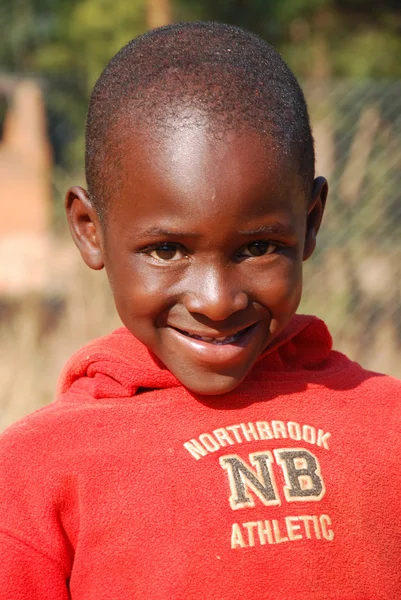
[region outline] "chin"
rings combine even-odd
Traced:
[[[209,374],[195,379],[195,378],[188,381],[181,379],[181,383],[192,392],[201,395],[210,396],[227,394],[234,390],[234,389],[241,384],[245,376],[241,378],[236,378],[228,376],[213,374]]]

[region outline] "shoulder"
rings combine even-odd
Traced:
[[[27,464],[35,465],[41,471],[45,470],[54,457],[64,457],[79,440],[83,422],[90,421],[91,417],[85,413],[92,413],[85,404],[72,403],[70,404],[56,401],[24,417],[6,429],[0,436],[0,463],[2,467],[8,464],[15,467],[20,466],[23,470]]]
[[[361,364],[353,360],[346,355],[336,350],[331,350],[321,367],[320,371],[322,376],[334,374],[337,379],[340,380],[360,383],[376,389],[390,389],[401,392],[401,380],[389,375],[364,368]]]
[[[401,406],[401,380],[395,378],[391,376],[364,369],[360,367],[363,377],[362,391],[367,394],[372,399],[380,400],[380,403],[389,404],[394,406],[394,408]]]
[[[357,363],[347,360],[346,367],[339,371],[335,380],[332,385],[340,394],[341,403],[348,405],[358,422],[381,428],[385,431],[395,432],[401,425],[401,381],[393,377],[365,369]]]
[[[0,487],[2,491],[0,498],[0,530],[3,536],[2,542],[20,556],[29,551],[29,562],[36,565],[46,557],[46,570],[50,575],[56,563],[69,573],[69,550],[66,545],[64,534],[61,530],[60,510],[71,511],[75,501],[75,483],[78,477],[67,468],[68,463],[65,459],[65,449],[68,449],[71,438],[71,432],[63,436],[60,420],[61,415],[54,405],[50,405],[22,419],[7,429],[0,437]]]
[[[379,393],[384,392],[382,393],[392,392],[396,394],[401,394],[401,380],[386,374],[366,369],[360,364],[337,352],[333,351],[333,353],[342,357],[342,364],[345,368],[345,372],[352,374],[358,378],[364,386]]]
[[[57,424],[60,419],[59,410],[53,403],[32,413],[24,417],[6,429],[0,436],[0,461],[3,466],[9,461],[24,461],[28,456],[32,461],[36,457],[41,461],[46,455],[49,447],[59,428]]]

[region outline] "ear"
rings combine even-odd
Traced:
[[[100,222],[95,210],[90,201],[87,192],[82,188],[78,186],[74,186],[67,191],[65,202],[65,207],[69,226],[72,237],[81,254],[82,258],[89,267],[95,270],[99,270],[103,268],[104,264],[103,257],[102,230]]]
[[[305,262],[311,256],[316,246],[316,239],[321,223],[326,203],[328,191],[328,185],[327,180],[323,177],[317,177],[314,182],[308,208],[307,223],[303,259]]]

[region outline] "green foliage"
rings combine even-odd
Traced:
[[[285,37],[288,25],[294,19],[304,16],[311,16],[322,6],[326,5],[331,0],[207,0],[177,0],[178,12],[183,12],[184,18],[193,19],[216,20],[233,24],[249,29],[266,38],[272,44],[279,45]]]
[[[110,58],[128,41],[146,29],[145,21],[144,0],[121,1],[117,0],[0,0],[0,25],[4,34],[0,50],[0,70],[20,75],[38,75],[43,86],[48,107],[50,131],[56,155],[56,160],[70,170],[83,163],[82,135],[89,93],[96,79]]]
[[[53,50],[57,50],[55,54],[45,47],[41,51],[38,56],[40,65],[56,68],[74,68],[85,77],[87,89],[91,89],[96,79],[111,57],[128,41],[145,30],[144,9],[143,2],[116,2],[116,0],[84,0],[77,3],[71,12],[63,37],[53,46]]]
[[[399,59],[401,55],[401,5],[395,0],[384,0],[380,3],[375,0],[177,0],[177,13],[188,19],[213,19],[242,26],[256,32],[279,49],[299,76],[331,75],[344,77],[374,77],[397,78],[401,76],[401,63]]]
[[[53,29],[58,7],[60,0],[55,0],[51,3],[45,0],[1,0],[0,7],[0,25],[2,33],[2,42],[0,46],[0,64],[3,69],[21,72],[28,72],[35,69],[34,58],[35,50],[42,44],[46,42],[50,33]]]
[[[146,0],[0,0],[0,25],[2,32],[2,43],[0,47],[0,69],[5,73],[36,74],[43,83],[49,109],[51,133],[57,152],[57,160],[69,168],[82,163],[82,132],[89,92],[100,72],[112,55],[131,38],[146,30]],[[278,48],[299,76],[383,77],[388,78],[401,78],[400,4],[395,0],[383,0],[379,3],[375,0],[172,0],[175,20],[216,20],[236,24],[257,32]]]
[[[359,78],[401,78],[401,39],[399,35],[389,30],[386,34],[379,30],[371,28],[365,28],[347,39],[342,35],[334,56],[335,64],[335,71],[337,75]]]

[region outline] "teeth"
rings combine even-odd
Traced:
[[[207,337],[195,336],[191,336],[202,341],[214,344],[216,345],[221,344],[225,344],[234,342],[237,338],[239,334],[236,334],[232,336],[227,336],[215,338]]]
[[[212,337],[206,337],[188,333],[183,330],[180,330],[183,334],[194,339],[209,343],[216,345],[227,344],[235,342],[242,334],[245,330],[242,330],[231,336],[223,336],[214,338]]]

